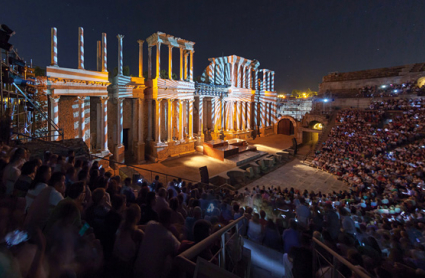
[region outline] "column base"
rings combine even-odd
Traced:
[[[135,161],[139,164],[145,163],[145,143],[136,142],[135,149]]]
[[[113,155],[114,160],[117,162],[121,163],[125,163],[125,146],[121,144],[115,146],[115,153]]]

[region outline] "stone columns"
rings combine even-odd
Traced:
[[[247,119],[246,118],[246,102],[242,102],[242,110],[241,108],[242,113],[242,117],[241,124],[242,122],[241,130],[246,130],[246,125],[247,127],[246,123]]]
[[[152,77],[152,48],[150,45],[148,48],[148,79],[151,79]]]
[[[194,50],[190,50],[190,82],[193,82],[193,60]]]
[[[194,99],[190,99],[192,100],[189,100],[189,139],[192,140],[193,138],[193,107]]]
[[[169,51],[169,60],[168,75],[168,79],[171,80],[172,80],[172,50],[173,46],[172,45],[168,45]]]
[[[224,131],[224,123],[225,125],[224,118],[225,120],[224,115],[224,102],[223,97],[220,97],[220,129]]]
[[[199,97],[199,109],[198,107],[199,119],[198,132],[202,139],[203,136],[204,138],[204,110],[203,103],[204,97],[200,96]]]
[[[85,97],[79,96],[77,97],[78,105],[78,119],[79,123],[78,138],[82,138],[84,141],[84,132],[85,124],[84,117],[85,113],[84,106]]]
[[[178,102],[179,108],[178,113],[179,111],[179,126],[178,131],[179,129],[178,140],[179,140],[183,141],[184,139],[183,122],[183,100],[179,99]]]
[[[144,41],[143,40],[139,40],[137,41],[139,45],[139,77],[143,77],[143,45]]]
[[[124,98],[118,98],[116,99],[117,105],[117,132],[116,137],[117,135],[116,146],[116,152],[117,158],[116,156],[117,161],[122,162],[124,162],[124,158],[123,147],[124,149],[123,142],[123,104]]]
[[[187,81],[188,79],[188,58],[189,52],[185,51],[184,54],[184,80]]]
[[[262,82],[263,86],[262,86],[263,88],[262,89],[263,91],[267,91],[267,71],[263,69],[263,84]]]
[[[261,127],[266,127],[266,116],[267,118],[266,109],[266,103],[262,102],[264,103],[260,103],[261,119]]]
[[[102,72],[107,72],[107,40],[106,33],[102,33],[102,66]]]
[[[156,79],[159,79],[160,77],[160,50],[161,44],[159,41],[156,46]]]
[[[101,41],[97,41],[97,71],[101,71],[102,69],[102,52]]]
[[[123,74],[123,52],[122,47],[123,47],[122,43],[122,39],[125,37],[122,35],[117,35],[118,41],[118,76],[122,76]]]
[[[260,123],[258,122],[259,114],[259,106],[257,102],[255,102],[253,103],[254,115],[254,129],[257,129]]]
[[[79,44],[78,53],[78,58],[79,56],[78,63],[78,69],[84,69],[84,31],[82,27],[79,27],[79,37],[78,46]]]
[[[241,68],[242,81],[242,85],[241,88],[245,88],[247,87],[246,84],[246,68],[247,67],[243,66]]]
[[[57,29],[58,28],[54,27],[52,28],[51,29],[51,66],[58,66],[57,51]]]
[[[239,101],[235,101],[236,109],[236,130],[239,131],[241,130],[241,119],[240,121],[241,115],[241,102]]]
[[[246,111],[247,109],[246,114],[246,130],[250,130],[251,128],[251,107],[252,103],[250,102],[245,103],[247,104]]]
[[[250,89],[254,89],[252,77],[252,69],[249,65],[248,70],[248,88]]]
[[[153,123],[152,115],[153,117],[152,110],[152,99],[147,99],[148,113],[148,130],[147,141],[151,141],[153,140],[152,135],[152,121]]]
[[[161,143],[161,113],[162,113],[161,109],[161,105],[162,99],[156,99],[155,102],[155,140],[157,143]]]
[[[60,97],[58,96],[54,96],[50,95],[49,98],[49,102],[48,106],[49,110],[49,118],[53,120],[54,124],[59,127],[59,103]],[[60,140],[59,135],[52,131],[52,127],[49,123],[48,128],[48,129],[51,141],[55,141]]]
[[[101,149],[102,153],[106,151],[108,151],[108,131],[107,122],[108,124],[107,117],[107,103],[109,98],[107,97],[101,97],[100,100],[101,114],[101,118],[96,120],[101,121],[101,135],[100,133],[101,141],[100,139],[101,145]]]
[[[241,66],[240,68],[239,64],[237,64],[236,77],[237,75],[237,83],[236,87],[241,88]]]
[[[173,105],[174,99],[167,99],[168,104],[167,123],[167,141],[169,142],[173,141],[172,134],[173,136],[173,125],[172,121],[173,111]]]
[[[258,90],[258,69],[255,69],[254,80],[254,90]]]
[[[180,66],[179,76],[180,78],[178,79],[182,81],[183,79],[184,81],[183,76],[183,54],[184,50],[181,46],[180,48]]]

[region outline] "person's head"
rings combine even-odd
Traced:
[[[75,159],[75,157],[73,156],[69,156],[68,159],[68,163],[72,165],[74,165]]]
[[[104,188],[96,188],[92,193],[92,198],[94,206],[101,205],[104,203],[106,196],[106,192]]]
[[[174,211],[177,211],[179,204],[179,202],[177,198],[175,197],[174,197],[170,199],[169,204],[170,208]]]
[[[69,167],[66,172],[66,177],[71,181],[75,181],[76,177],[76,169],[73,167]]]
[[[113,195],[111,196],[111,200],[112,208],[117,212],[121,212],[125,208],[126,200],[126,199],[125,195],[119,194],[117,195]]]
[[[239,208],[240,208],[239,204],[235,203],[233,206],[233,209],[234,213],[238,213],[239,212]]]
[[[85,186],[84,182],[76,182],[69,185],[66,193],[67,197],[76,200],[85,193]]]
[[[82,160],[78,159],[77,159],[74,165],[74,167],[79,169],[80,168],[82,167]]]
[[[146,202],[147,206],[151,207],[151,208],[155,206],[156,202],[156,196],[155,192],[147,192],[146,198]]]
[[[53,173],[49,182],[49,186],[53,187],[54,188],[63,195],[64,195],[65,191],[65,174],[64,174],[61,172],[57,172]]]
[[[25,162],[22,167],[21,170],[21,175],[24,176],[28,176],[32,179],[36,178],[35,177],[36,172],[37,164],[32,161],[28,162]]]
[[[167,196],[167,192],[165,188],[160,188],[158,192],[158,196],[164,198]]]
[[[266,215],[265,211],[264,210],[260,210],[260,213],[261,219],[265,219]]]
[[[126,228],[130,228],[135,226],[140,221],[141,215],[141,211],[140,207],[136,204],[132,204],[125,210],[123,226]]]
[[[126,178],[125,178],[124,182],[125,186],[129,186],[128,187],[131,185],[132,181],[132,179],[128,177]]]
[[[21,159],[25,159],[26,157],[26,153],[25,149],[21,148],[17,148],[19,149],[16,149],[10,160],[10,163],[18,163]]]
[[[194,241],[197,243],[198,243],[206,238],[210,235],[211,231],[211,223],[205,220],[201,219],[199,220],[197,220],[194,225],[193,230]]]
[[[74,157],[75,155],[75,154],[74,150],[68,150],[68,156],[67,154],[68,158],[70,157]]]
[[[37,172],[33,181],[33,182],[29,188],[30,189],[34,189],[38,183],[43,183],[47,184],[50,179],[51,175],[51,169],[50,167],[46,165],[43,165],[39,168],[38,168]]]
[[[88,177],[88,171],[85,170],[81,170],[78,174],[78,181],[87,181]]]
[[[51,155],[52,155],[50,151],[45,151],[44,154],[44,163],[46,163],[50,161]]]
[[[260,217],[258,213],[254,213],[252,219],[253,222],[259,224],[260,222],[259,223]]]
[[[159,176],[157,174],[155,177],[156,182],[157,181],[159,181]]]
[[[165,208],[161,210],[159,214],[159,223],[161,223],[164,227],[168,228],[171,224],[171,219],[172,213],[171,209],[167,208]]]
[[[202,217],[202,209],[198,206],[196,206],[193,210],[193,217],[196,219],[201,219]]]
[[[298,229],[297,228],[297,224],[296,220],[292,218],[291,220],[290,218],[290,228],[294,230]]]

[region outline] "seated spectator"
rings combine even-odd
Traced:
[[[21,174],[21,170],[20,169],[25,162],[26,155],[26,151],[22,148],[19,148],[15,150],[15,151],[9,162],[9,164],[4,168],[2,180],[3,183],[6,187],[6,193],[7,195],[11,195],[13,193],[13,189],[16,182]]]
[[[160,188],[158,191],[158,196],[156,200],[156,203],[154,209],[158,214],[159,216],[159,214],[162,209],[169,208],[169,204],[166,199],[167,193],[166,189],[164,188]]]
[[[294,218],[290,220],[290,225],[289,229],[285,230],[282,235],[284,253],[289,253],[292,247],[300,247],[299,234],[297,230],[297,224]]]
[[[30,207],[32,203],[38,195],[43,189],[48,187],[47,183],[50,179],[51,175],[51,168],[47,166],[43,165],[38,169],[34,179],[29,188],[25,198],[26,198],[26,207],[25,211],[27,211],[29,207]]]
[[[132,182],[131,178],[126,178],[124,181],[124,185],[121,190],[121,194],[125,195],[127,203],[127,205],[128,205],[135,202],[136,197],[135,196],[134,191],[131,187],[131,182]]]
[[[263,244],[268,247],[279,251],[282,250],[282,239],[280,235],[279,231],[276,225],[271,218],[267,222],[267,224],[264,229],[264,235]]]
[[[166,277],[171,268],[171,263],[170,259],[176,255],[180,245],[180,243],[169,230],[171,223],[172,210],[168,208],[163,208],[159,214],[159,223],[154,221],[149,222],[146,228],[144,237],[139,249],[135,264],[134,273],[135,277],[147,277],[151,278],[158,277]]]
[[[156,203],[156,196],[155,192],[147,192],[146,200],[145,204],[140,205],[141,211],[141,218],[139,224],[144,225],[153,220],[158,222],[158,216],[157,212],[153,209],[155,207]]]
[[[21,170],[21,174],[16,182],[14,186],[13,193],[14,196],[19,197],[25,197],[35,177],[35,176],[37,169],[37,165],[34,161],[30,161],[24,163]]]
[[[188,216],[186,219],[185,223],[187,234],[187,239],[191,241],[194,241],[193,228],[196,221],[202,219],[202,211],[200,207],[198,206],[196,206],[193,211],[193,216]]]

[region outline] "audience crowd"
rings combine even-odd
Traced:
[[[396,97],[402,95],[412,94],[421,95],[425,92],[425,88],[424,86],[420,88],[416,85],[418,82],[409,82],[401,84],[392,84],[377,86],[367,86],[359,88],[358,92],[357,97],[368,97],[372,98],[381,97]]]
[[[420,99],[393,100],[372,103],[369,110],[343,110],[338,113],[337,122],[313,161],[314,166],[334,174],[350,186],[346,190],[324,194],[266,185],[234,191],[224,190],[177,180],[163,184],[158,176],[150,183],[137,178],[121,178],[108,172],[95,161],[76,158],[72,150],[65,157],[46,152],[43,158],[34,158],[26,149],[2,145],[0,156],[0,277],[178,277],[179,269],[173,258],[233,221],[239,220],[229,245],[231,261],[236,264],[242,260],[241,244],[235,244],[246,239],[281,252],[286,269],[285,277],[313,277],[313,262],[318,274],[328,271],[332,257],[322,246],[315,246],[324,256],[313,261],[313,237],[345,258],[360,270],[373,277],[400,277],[404,275],[419,276],[425,273],[425,242],[424,173],[425,141],[422,137],[424,131],[425,103]],[[221,249],[218,241],[197,256],[217,264],[216,253]],[[351,270],[341,264],[337,269],[347,277],[351,277]]]

